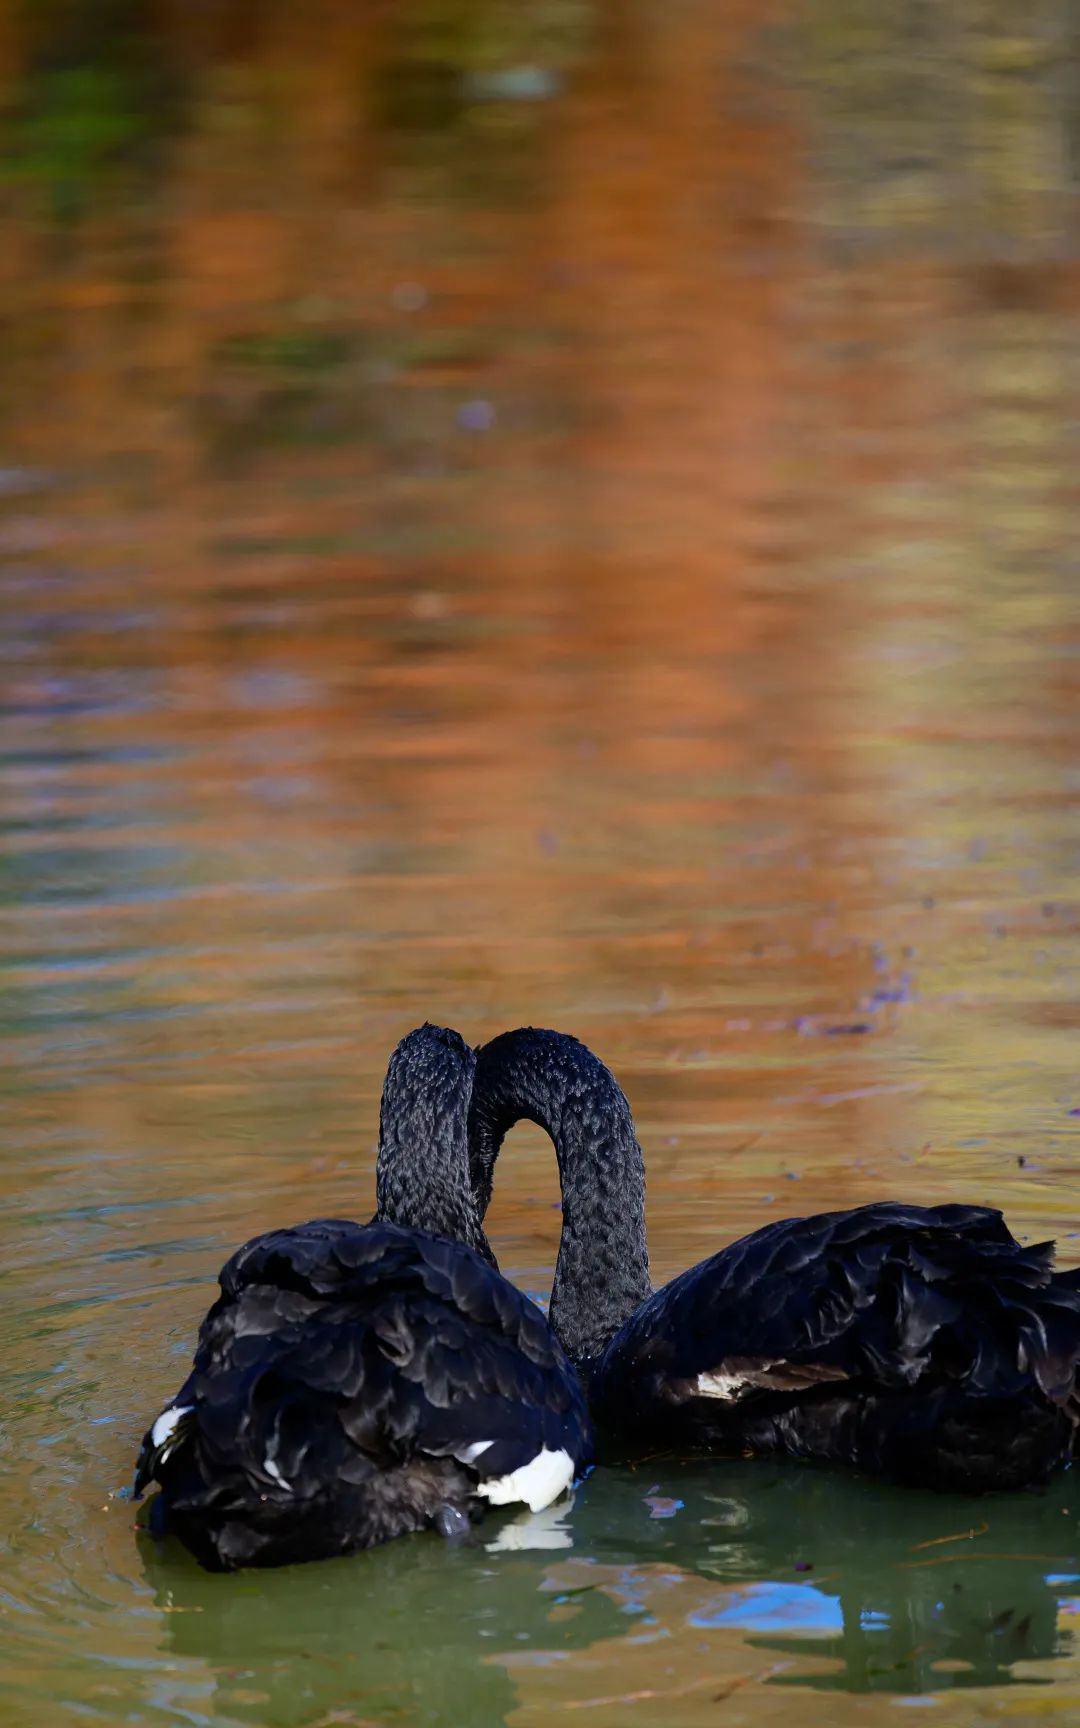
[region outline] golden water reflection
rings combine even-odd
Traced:
[[[770,1722],[797,1705],[810,1722],[878,1721],[882,1700],[950,1687],[953,1718],[987,1722],[1075,1699],[1071,1585],[1076,1520],[1038,1505],[1031,1562],[987,1561],[994,1665],[978,1627],[908,1663],[894,1597],[871,1628],[902,1666],[861,1693],[826,1627],[803,1659],[738,1615],[747,1588],[729,1554],[710,1572],[700,1483],[671,1524],[692,1532],[657,1561],[645,1500],[678,1498],[667,1474],[627,1491],[594,1479],[569,1518],[570,1551],[482,1558],[422,1544],[273,1582],[210,1581],[136,1548],[122,1486],[147,1413],[175,1383],[224,1252],[252,1230],[313,1213],[365,1212],[381,1075],[392,1042],[425,1015],[479,1039],[523,1020],[576,1030],[616,1066],[647,1146],[653,1264],[663,1277],[768,1217],[889,1195],[990,1200],[1080,1260],[1076,984],[1080,963],[1076,562],[1078,381],[1075,125],[1043,19],[1000,7],[726,6],[472,6],[157,9],[115,3],[108,30],[90,8],[0,9],[0,60],[16,98],[5,123],[0,302],[0,570],[3,1063],[7,1563],[0,1604],[10,1720],[289,1723],[548,1719]],[[540,1136],[521,1133],[503,1163],[492,1229],[506,1271],[543,1295],[557,1244],[554,1171]],[[864,1484],[823,1509],[810,1486],[789,1491],[820,1540],[859,1522]],[[367,1642],[334,1619],[341,1590],[368,1616],[373,1580],[387,1613]],[[782,1541],[763,1536],[753,1588],[792,1585]],[[966,1527],[971,1508],[935,1503],[936,1536]],[[799,1639],[799,1599],[780,1594],[775,1618]]]

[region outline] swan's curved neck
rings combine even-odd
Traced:
[[[376,1177],[377,1218],[469,1245],[493,1265],[495,1261],[483,1229],[482,1214],[472,1187],[469,1164],[467,1121],[476,1058],[473,1052],[454,1031],[425,1024],[404,1038],[391,1057],[382,1094]]]
[[[644,1210],[644,1163],[627,1100],[606,1066],[577,1040],[557,1032],[525,1028],[496,1037],[479,1051],[468,1125],[472,1184],[482,1218],[490,1199],[494,1165],[504,1136],[517,1121],[528,1118],[546,1130],[554,1141],[559,1167],[563,1206],[563,1225],[550,1306],[551,1323],[570,1357],[581,1364],[599,1355],[620,1325],[650,1293]]]

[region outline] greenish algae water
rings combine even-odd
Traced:
[[[663,1278],[768,1218],[887,1196],[999,1203],[1025,1240],[1057,1234],[1065,1261],[1080,1261],[1077,494],[1080,357],[1075,127],[1049,20],[1010,9],[684,6],[401,7],[395,22],[322,0],[298,14],[225,7],[197,23],[124,6],[3,13],[0,58],[18,99],[6,114],[0,430],[0,1017],[3,1148],[0,1158],[0,1666],[5,1724],[330,1728],[329,1724],[550,1724],[848,1728],[921,1714],[983,1728],[1080,1714],[1080,1511],[1071,1472],[1040,1494],[969,1503],[771,1464],[652,1462],[594,1475],[546,1518],[489,1520],[463,1549],[422,1537],[334,1564],[220,1580],[137,1534],[126,1490],[142,1428],[180,1379],[222,1258],[253,1231],[312,1215],[368,1213],[380,1077],[395,1039],[427,1015],[479,1039],[523,1020],[575,1030],[612,1062],[631,1097],[647,1153],[653,1266]],[[506,1273],[542,1298],[558,1244],[554,1166],[539,1134],[519,1132],[501,1164],[491,1229]]]

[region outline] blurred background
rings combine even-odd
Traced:
[[[10,1407],[0,1521],[10,1526],[12,1708],[66,1720],[323,1722],[337,1695],[275,1716],[265,1673],[245,1705],[232,1654],[167,1637],[170,1586],[143,1574],[118,1488],[147,1418],[178,1381],[220,1259],[246,1234],[315,1213],[367,1213],[381,1074],[396,1038],[429,1016],[477,1041],[523,1020],[577,1032],[614,1066],[632,1101],[648,1160],[653,1263],[662,1278],[768,1217],[889,1195],[995,1201],[1024,1236],[1053,1233],[1079,1259],[1080,705],[1080,13],[1065,0],[380,0],[0,0],[0,731],[3,1339]],[[539,1135],[520,1134],[501,1163],[491,1230],[506,1272],[545,1296],[560,1224],[553,1159]],[[527,1662],[489,1719],[539,1724],[557,1694],[622,1723],[620,1631],[612,1660],[555,1664],[530,1715]],[[675,1641],[710,1641],[679,1721],[712,1720],[711,1662],[759,1677],[742,1620],[705,1617],[691,1581]],[[1051,1612],[1043,1678],[1076,1687],[1064,1620]],[[812,1629],[817,1583],[803,1578],[767,1624]],[[279,1579],[269,1590],[267,1673],[296,1605]],[[946,1671],[899,1662],[895,1687],[932,1691]],[[418,1681],[395,1720],[445,1720]],[[657,1722],[677,1719],[645,1652],[640,1698],[660,1684]],[[509,1650],[527,1613],[520,1600],[495,1634]],[[645,1573],[630,1593],[664,1623]],[[539,1558],[522,1600],[553,1589]]]

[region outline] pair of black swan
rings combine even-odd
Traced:
[[[1078,1410],[1080,1272],[1053,1273],[1051,1243],[1021,1248],[995,1210],[957,1205],[927,1208],[886,1203],[765,1226],[652,1293],[645,1234],[643,1161],[627,1100],[605,1065],[573,1037],[526,1028],[497,1037],[474,1055],[455,1033],[426,1025],[404,1039],[391,1060],[382,1100],[375,1221],[366,1226],[331,1220],[267,1234],[242,1247],[221,1272],[221,1295],[202,1325],[192,1375],[143,1440],[135,1490],[160,1482],[151,1527],[172,1527],[205,1565],[220,1569],[328,1557],[427,1526],[454,1535],[491,1504],[549,1505],[592,1458],[660,1449],[777,1453],[850,1463],[905,1483],[978,1492],[1036,1484],[1070,1456]],[[499,1274],[483,1229],[500,1144],[510,1126],[526,1117],[549,1131],[558,1156],[564,1213],[549,1320]]]

